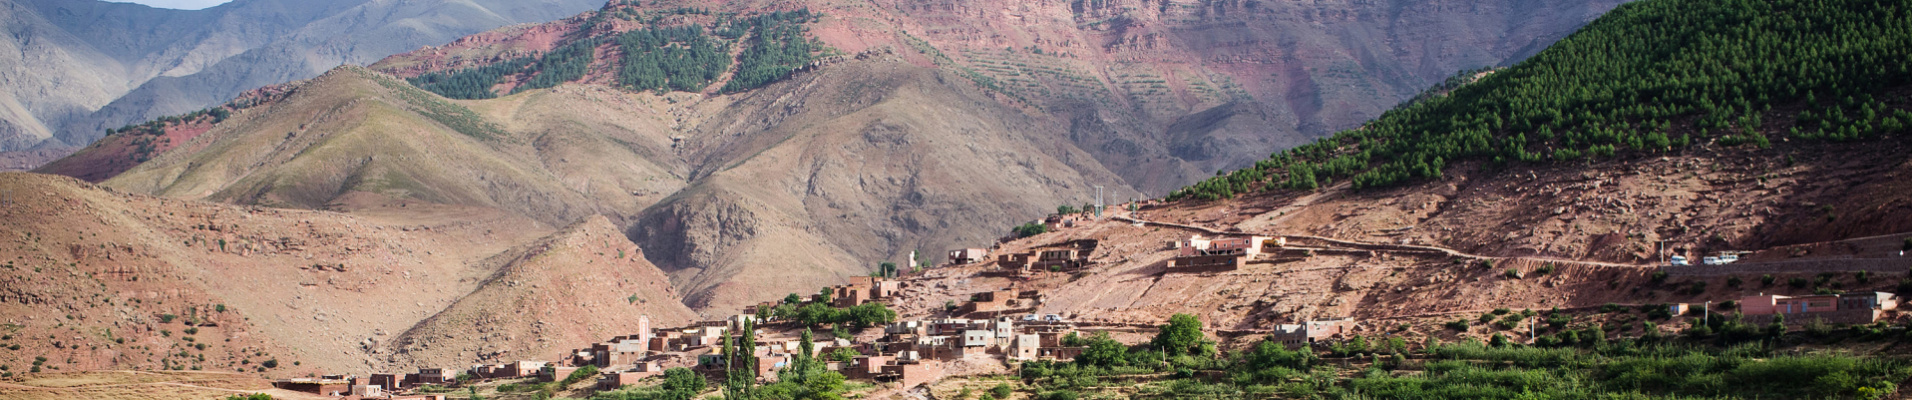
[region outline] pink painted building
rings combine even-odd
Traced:
[[[1740,312],[1747,317],[1746,322],[1756,324],[1770,323],[1776,316],[1784,316],[1787,324],[1797,324],[1813,321],[1820,321],[1829,323],[1858,324],[1871,323],[1880,319],[1884,311],[1897,310],[1897,297],[1891,293],[1877,292],[1866,292],[1835,295],[1788,296],[1776,295],[1760,295],[1743,297],[1740,301]]]

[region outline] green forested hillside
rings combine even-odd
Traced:
[[[526,83],[513,88],[514,92],[552,87],[586,77],[600,44],[615,43],[620,56],[614,69],[617,85],[632,90],[702,92],[729,72],[735,71],[734,77],[722,87],[724,93],[753,89],[785,78],[798,69],[816,60],[825,47],[810,37],[804,24],[815,22],[817,15],[805,10],[774,12],[748,16],[684,8],[642,13],[629,3],[612,3],[567,37],[568,43],[536,57],[522,57],[490,65],[447,72],[426,73],[409,80],[412,84],[452,99],[486,99],[498,95],[491,89],[509,77],[523,75]],[[608,18],[642,22],[646,27],[619,33],[599,32]],[[708,23],[665,23],[666,16],[706,16]],[[741,52],[733,58],[732,48],[742,46]]]
[[[1277,153],[1253,167],[1222,175],[1172,193],[1168,198],[1218,199],[1256,190],[1311,189],[1339,181],[1350,181],[1356,189],[1389,186],[1440,175],[1444,166],[1460,160],[1484,160],[1495,164],[1557,162],[1638,152],[1661,152],[1708,141],[1723,146],[1770,146],[1783,135],[1797,141],[1853,141],[1905,134],[1912,119],[1903,90],[1912,72],[1912,0],[1646,0],[1625,4],[1530,59],[1440,96],[1406,104],[1362,126],[1304,146]]]

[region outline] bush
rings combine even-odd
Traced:
[[[1788,285],[1792,287],[1797,289],[1801,289],[1805,288],[1810,285],[1810,281],[1806,279],[1802,278],[1792,278],[1788,280]]]
[[[1491,259],[1485,259],[1481,260],[1480,264],[1483,268],[1490,269],[1494,268],[1495,264],[1495,261]]]
[[[1465,320],[1458,320],[1451,321],[1444,324],[1447,329],[1464,332],[1468,330],[1469,326]]]
[[[1703,281],[1694,281],[1688,290],[1689,294],[1696,295],[1704,293],[1706,289],[1707,283]]]
[[[1624,312],[1626,309],[1625,307],[1618,304],[1612,303],[1606,303],[1601,306],[1599,310],[1602,313]]]
[[[1013,389],[1010,385],[1006,384],[1000,384],[990,389],[990,393],[999,399],[1007,399],[1013,393]]]
[[[1650,279],[1652,283],[1657,284],[1664,283],[1668,276],[1667,272],[1661,271],[1657,271],[1650,275]]]
[[[1667,319],[1672,317],[1670,306],[1665,304],[1655,304],[1643,307],[1649,307],[1646,311],[1647,318],[1652,319]]]
[[[1516,269],[1510,268],[1505,270],[1503,274],[1505,278],[1512,279],[1520,279],[1521,277],[1520,273]]]
[[[1742,283],[1742,279],[1736,276],[1730,276],[1726,282],[1728,286],[1733,288],[1737,288],[1741,287]]]
[[[1075,391],[1064,389],[1062,390],[1057,390],[1044,393],[1040,396],[1040,400],[1078,400],[1079,396]]]
[[[599,371],[595,365],[586,365],[574,371],[565,378],[559,384],[560,387],[567,387],[571,385],[596,376]]]
[[[224,398],[224,400],[274,400],[272,396],[262,393],[255,393],[248,395],[230,395]]]
[[[1764,274],[1766,275],[1762,275],[1761,280],[1762,285],[1768,287],[1772,286],[1775,282],[1775,277],[1769,274]]]
[[[1869,283],[1870,277],[1869,271],[1865,270],[1861,270],[1854,273],[1855,281],[1861,284]]]
[[[263,362],[260,365],[266,368],[277,368],[279,364],[276,359],[270,359]]]
[[[1047,232],[1047,226],[1040,223],[1031,222],[1013,228],[1012,231],[1018,238],[1023,238],[1042,234]]]
[[[1547,263],[1542,266],[1536,269],[1534,272],[1535,275],[1540,275],[1544,276],[1549,274],[1555,270],[1555,266],[1551,263]]]

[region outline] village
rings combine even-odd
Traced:
[[[933,318],[899,320],[889,308],[908,283],[879,272],[805,296],[793,294],[782,300],[749,306],[732,316],[675,327],[651,327],[649,317],[641,317],[635,331],[548,359],[447,368],[422,368],[410,373],[375,373],[365,376],[343,374],[280,380],[273,385],[281,389],[351,399],[444,399],[450,387],[480,381],[536,378],[539,382],[577,381],[578,370],[594,371],[595,390],[608,391],[653,380],[675,367],[695,371],[710,380],[722,380],[733,369],[749,369],[762,381],[771,381],[804,350],[850,380],[910,389],[952,375],[978,371],[1005,372],[1016,363],[1034,361],[1071,362],[1086,349],[1076,338],[1113,330],[1135,330],[1129,325],[1076,322],[1061,315],[1035,313],[1044,300],[1042,291],[1007,288],[972,293],[966,302],[945,307]],[[1226,272],[1269,257],[1298,256],[1281,250],[1285,239],[1260,236],[1195,236],[1165,245],[1176,254],[1167,266],[1172,273]],[[944,266],[990,264],[988,275],[1015,277],[1045,272],[1077,271],[1094,266],[1089,257],[1098,249],[1095,240],[1082,240],[1017,252],[991,255],[991,249],[967,248],[948,251]],[[1352,318],[1334,318],[1282,325],[1270,332],[1269,338],[1294,348],[1341,337],[1353,323]],[[733,359],[722,353],[727,342],[742,343],[747,329],[750,339],[751,365],[729,365]],[[1050,231],[1073,228],[1079,219],[1057,215],[1040,222]],[[803,334],[814,326],[831,326],[820,337],[804,343]]]
[[[459,394],[453,388],[479,382],[528,379],[566,384],[592,382],[592,390],[603,391],[654,384],[671,369],[693,372],[708,381],[721,382],[742,370],[759,383],[773,382],[797,361],[813,359],[849,380],[903,391],[954,376],[1012,373],[1021,362],[1071,362],[1087,350],[1081,338],[1115,332],[1154,333],[1155,327],[1097,321],[1079,321],[1064,315],[1039,313],[1049,293],[1012,286],[968,293],[965,301],[930,308],[930,316],[899,321],[893,309],[916,281],[888,267],[870,276],[852,277],[849,283],[746,307],[732,316],[673,327],[653,327],[645,316],[632,332],[546,359],[442,368],[422,368],[414,372],[337,375],[281,380],[273,384],[280,389],[351,399],[442,399]],[[1162,264],[1164,274],[1211,274],[1235,272],[1254,264],[1276,264],[1328,253],[1373,255],[1377,252],[1453,255],[1451,250],[1411,246],[1336,243],[1315,238],[1296,238],[1188,229],[1197,232],[1161,245],[1170,255]],[[1885,291],[1793,296],[1762,294],[1714,302],[1665,304],[1667,315],[1678,316],[1730,312],[1757,326],[1778,323],[1794,328],[1808,323],[1862,325],[1889,319],[1897,311],[1898,297]],[[998,249],[966,248],[949,251],[942,267],[981,267],[980,276],[1002,277],[1016,283],[1044,273],[1066,273],[1096,268],[1097,240],[1083,239],[1035,246],[1024,251],[1002,252]],[[1294,350],[1360,338],[1363,324],[1350,316],[1298,320],[1247,333]],[[1067,230],[1095,216],[1070,217],[1058,214],[1039,222],[1045,231]],[[1722,255],[1723,261],[1708,257],[1707,266],[1725,265],[1737,260]],[[1142,225],[1145,221],[1121,216],[1117,221]],[[1683,257],[1666,267],[1684,267]]]

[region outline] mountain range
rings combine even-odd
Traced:
[[[0,158],[7,170],[27,169],[100,138],[105,130],[225,103],[245,90],[314,76],[341,64],[363,64],[394,54],[503,26],[553,20],[602,5],[595,0],[479,1],[441,1],[354,0],[332,1],[240,0],[201,10],[174,10],[92,0],[0,0],[0,28],[11,34],[0,45],[0,135],[0,151],[14,152]]]
[[[509,27],[386,58],[364,69],[339,68],[318,79],[260,89],[209,112],[125,129],[39,171],[77,176],[129,191],[240,204],[350,211],[353,193],[375,193],[388,198],[499,208],[558,227],[601,213],[627,232],[684,292],[694,309],[727,309],[775,296],[769,287],[824,285],[867,272],[878,263],[965,246],[987,246],[1012,227],[1060,206],[1119,200],[1153,196],[1371,117],[1459,70],[1511,63],[1538,50],[1620,2],[1487,2],[1453,7],[1415,2],[1331,3],[1074,1],[1002,4],[917,2],[698,3],[698,1],[620,2],[555,22]]]
[[[216,369],[280,376],[538,359],[631,330],[641,314],[664,326],[734,313],[739,307],[844,281],[884,262],[966,246],[1018,252],[1086,238],[1100,241],[1089,268],[1008,278],[987,263],[914,272],[896,307],[905,316],[924,316],[974,293],[1012,287],[1043,290],[1042,313],[1118,325],[1151,326],[1171,313],[1190,313],[1218,328],[1251,333],[1314,318],[1357,316],[1368,328],[1460,339],[1476,328],[1463,319],[1496,307],[1604,309],[1607,303],[1680,303],[1783,290],[1888,290],[1907,262],[1886,253],[1911,247],[1905,132],[1912,117],[1904,7],[1860,1],[1424,2],[1093,1],[1046,2],[620,1],[548,22],[506,26],[356,65],[328,67],[310,78],[238,90],[232,97],[124,126],[31,173],[0,173],[0,314],[10,355],[47,355],[66,368]],[[1169,273],[1165,243],[1232,231],[1286,237],[1297,249],[1224,273]],[[1827,262],[1831,270],[1726,273],[1652,274],[1661,255],[1746,250],[1747,265]],[[1011,238],[1010,228],[1096,198],[1112,202],[1160,196],[1121,219],[1083,218],[1077,228]],[[1595,317],[1617,335],[1657,329],[1623,311]]]

